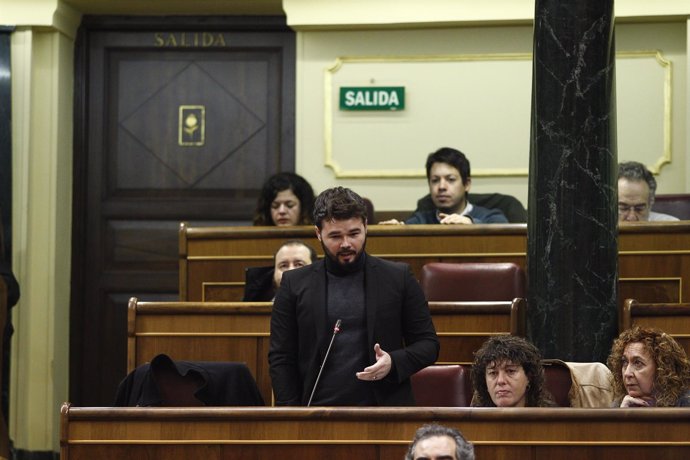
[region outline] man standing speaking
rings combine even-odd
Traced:
[[[439,344],[424,294],[407,265],[388,261],[369,255],[365,251],[367,225],[365,204],[361,197],[350,189],[335,187],[324,191],[316,199],[314,210],[315,233],[325,252],[324,260],[284,273],[273,307],[269,356],[270,371],[276,405],[361,406],[415,406],[409,377],[419,370],[434,363],[438,355]],[[334,325],[339,321],[341,326],[334,331]]]

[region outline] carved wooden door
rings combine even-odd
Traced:
[[[181,220],[200,224],[249,224],[262,182],[274,172],[294,169],[294,33],[285,27],[283,18],[237,19],[182,18],[129,21],[85,18],[78,40],[75,79],[75,174],[70,362],[70,400],[77,405],[112,405],[118,383],[126,374],[127,301],[132,295],[144,300],[177,300],[177,230]]]

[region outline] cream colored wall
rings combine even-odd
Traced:
[[[686,22],[686,32],[685,79],[685,86],[686,90],[685,95],[685,100],[684,111],[682,106],[677,108],[679,116],[685,115],[685,117],[682,132],[677,134],[685,139],[685,164],[684,168],[685,180],[685,191],[690,193],[690,16],[688,16],[688,20]]]
[[[59,407],[68,395],[68,374],[72,191],[73,39],[77,20],[71,10],[57,8],[57,2],[38,2],[34,4],[23,22],[15,9],[12,23],[19,24],[11,39],[13,142],[13,267],[21,286],[22,294],[19,304],[13,311],[15,333],[13,337],[10,404],[10,433],[16,448],[35,451],[57,450],[59,443]],[[20,24],[39,19],[40,27]]]
[[[326,143],[333,143],[334,156],[346,157],[349,151],[359,148],[357,136],[327,138],[324,122],[328,115],[324,115],[324,72],[338,58],[352,56],[394,57],[400,56],[486,55],[500,53],[529,53],[531,49],[531,28],[526,26],[495,28],[454,28],[411,30],[359,31],[323,31],[298,33],[297,124],[297,168],[319,191],[335,184],[349,186],[373,200],[376,209],[411,209],[418,198],[427,192],[424,178],[408,179],[336,179],[332,170],[324,166]],[[462,150],[472,159],[472,153],[462,144],[461,131],[476,130],[478,126],[458,126],[457,132],[439,134],[443,139],[427,137],[434,124],[458,117],[456,113],[468,110],[466,106],[446,106],[440,96],[435,103],[435,114],[431,110],[426,117],[416,118],[412,112],[409,116],[415,121],[400,123],[398,113],[378,115],[377,126],[381,131],[388,124],[394,125],[395,135],[371,139],[372,149],[366,152],[367,168],[385,175],[402,163],[415,164],[421,177],[426,154],[448,143]],[[525,175],[516,178],[504,177],[499,180],[476,177],[472,189],[479,192],[499,186],[508,193],[521,194],[521,189],[527,190]],[[500,136],[508,140],[520,135],[517,126],[494,126],[482,125],[481,132],[493,138]],[[434,84],[433,76],[435,63],[428,62],[428,70],[418,68],[418,74],[400,76],[401,86],[409,87],[412,81],[426,78],[428,87]],[[526,156],[524,152],[507,149],[506,154]],[[336,122],[332,130],[337,137],[339,126]],[[414,111],[414,105],[405,111]],[[528,122],[522,128],[530,128]]]
[[[319,30],[349,27],[376,29],[403,25],[407,28],[446,25],[490,25],[520,22],[529,23],[534,16],[535,0],[491,0],[490,2],[479,0],[400,0],[283,0],[283,6],[288,18],[288,24],[298,30]],[[615,0],[615,16],[625,20],[639,20],[643,19],[656,20],[671,17],[688,16],[690,8],[686,0],[665,0],[661,2],[651,2],[647,0]]]
[[[501,104],[491,98],[495,91],[496,80],[483,79],[470,91],[487,98],[488,116],[481,103],[469,96],[452,97],[466,88],[454,88],[449,81],[442,82],[449,94],[428,89],[440,83],[435,73],[440,66],[433,59],[455,56],[459,59],[470,59],[470,65],[493,65],[496,55],[530,54],[532,49],[532,29],[530,25],[427,28],[408,30],[316,30],[311,22],[308,28],[298,31],[297,126],[297,170],[319,190],[335,185],[351,187],[371,199],[378,210],[412,210],[417,199],[427,192],[423,171],[425,155],[439,147],[449,145],[463,150],[471,160],[474,172],[473,191],[510,193],[527,204],[529,153],[529,111],[531,84],[529,63],[518,59],[501,63],[506,85],[514,85],[505,97],[505,109],[525,114],[525,123],[508,123],[500,109]],[[637,159],[658,170],[659,193],[678,193],[690,190],[687,177],[688,149],[686,140],[687,68],[686,21],[616,25],[616,46],[620,56],[618,97],[620,106],[626,108],[619,113],[619,160]],[[400,85],[417,95],[425,91],[435,97],[436,104],[421,117],[413,112],[426,110],[419,105],[408,104],[405,112],[342,116],[337,107],[338,76],[353,66],[352,58],[372,60],[361,65],[370,67],[372,76],[383,75],[388,80],[376,81],[374,85]],[[370,80],[353,77],[343,80],[342,86],[369,86]],[[409,164],[417,164],[417,178],[389,178],[402,168],[401,176],[409,175]],[[400,61],[425,59],[430,61],[410,67],[417,73],[406,72]],[[515,174],[498,173],[495,165],[510,165]],[[671,64],[669,68],[655,60],[654,51]],[[347,61],[334,71],[329,71],[339,59]],[[394,67],[399,74],[380,71],[386,66]],[[646,57],[630,56],[639,51],[647,51]],[[360,137],[352,126],[359,121]],[[365,163],[358,172],[351,165]],[[332,157],[339,168],[329,167]],[[463,74],[458,77],[458,86],[463,84]],[[329,95],[332,101],[330,109],[326,106]],[[439,132],[438,125],[448,126]]]
[[[687,42],[688,30],[687,21],[636,24],[632,23],[619,24],[616,29],[616,47],[618,53],[639,50],[656,50],[671,63],[671,81],[670,90],[671,117],[669,129],[670,145],[670,162],[662,165],[656,178],[658,185],[657,193],[681,193],[690,192],[690,144],[688,140],[688,96],[690,92],[690,83],[688,79],[688,49]],[[640,125],[631,127],[624,133],[619,127],[619,147],[618,154],[620,160],[640,159],[651,167],[658,158],[657,152],[642,149],[635,143],[624,143],[625,139],[620,137],[626,134],[631,135],[638,130],[644,133],[655,133],[663,129],[663,120],[657,117],[653,117]],[[647,75],[641,72],[627,76],[628,92],[637,90],[642,91],[650,86],[658,86],[655,80],[646,80]],[[654,110],[643,105],[628,107],[624,116],[645,119],[645,112]],[[664,96],[659,89],[654,97],[657,101]],[[619,113],[619,119],[624,114]]]

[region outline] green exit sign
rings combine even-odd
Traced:
[[[405,105],[405,87],[340,87],[340,110],[355,111],[390,111],[403,110]]]

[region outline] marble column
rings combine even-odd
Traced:
[[[614,20],[612,0],[536,0],[534,44],[528,219],[528,331],[531,339],[547,358],[557,358],[570,361],[605,361],[617,331],[617,217],[615,179],[617,160],[616,148]]]

